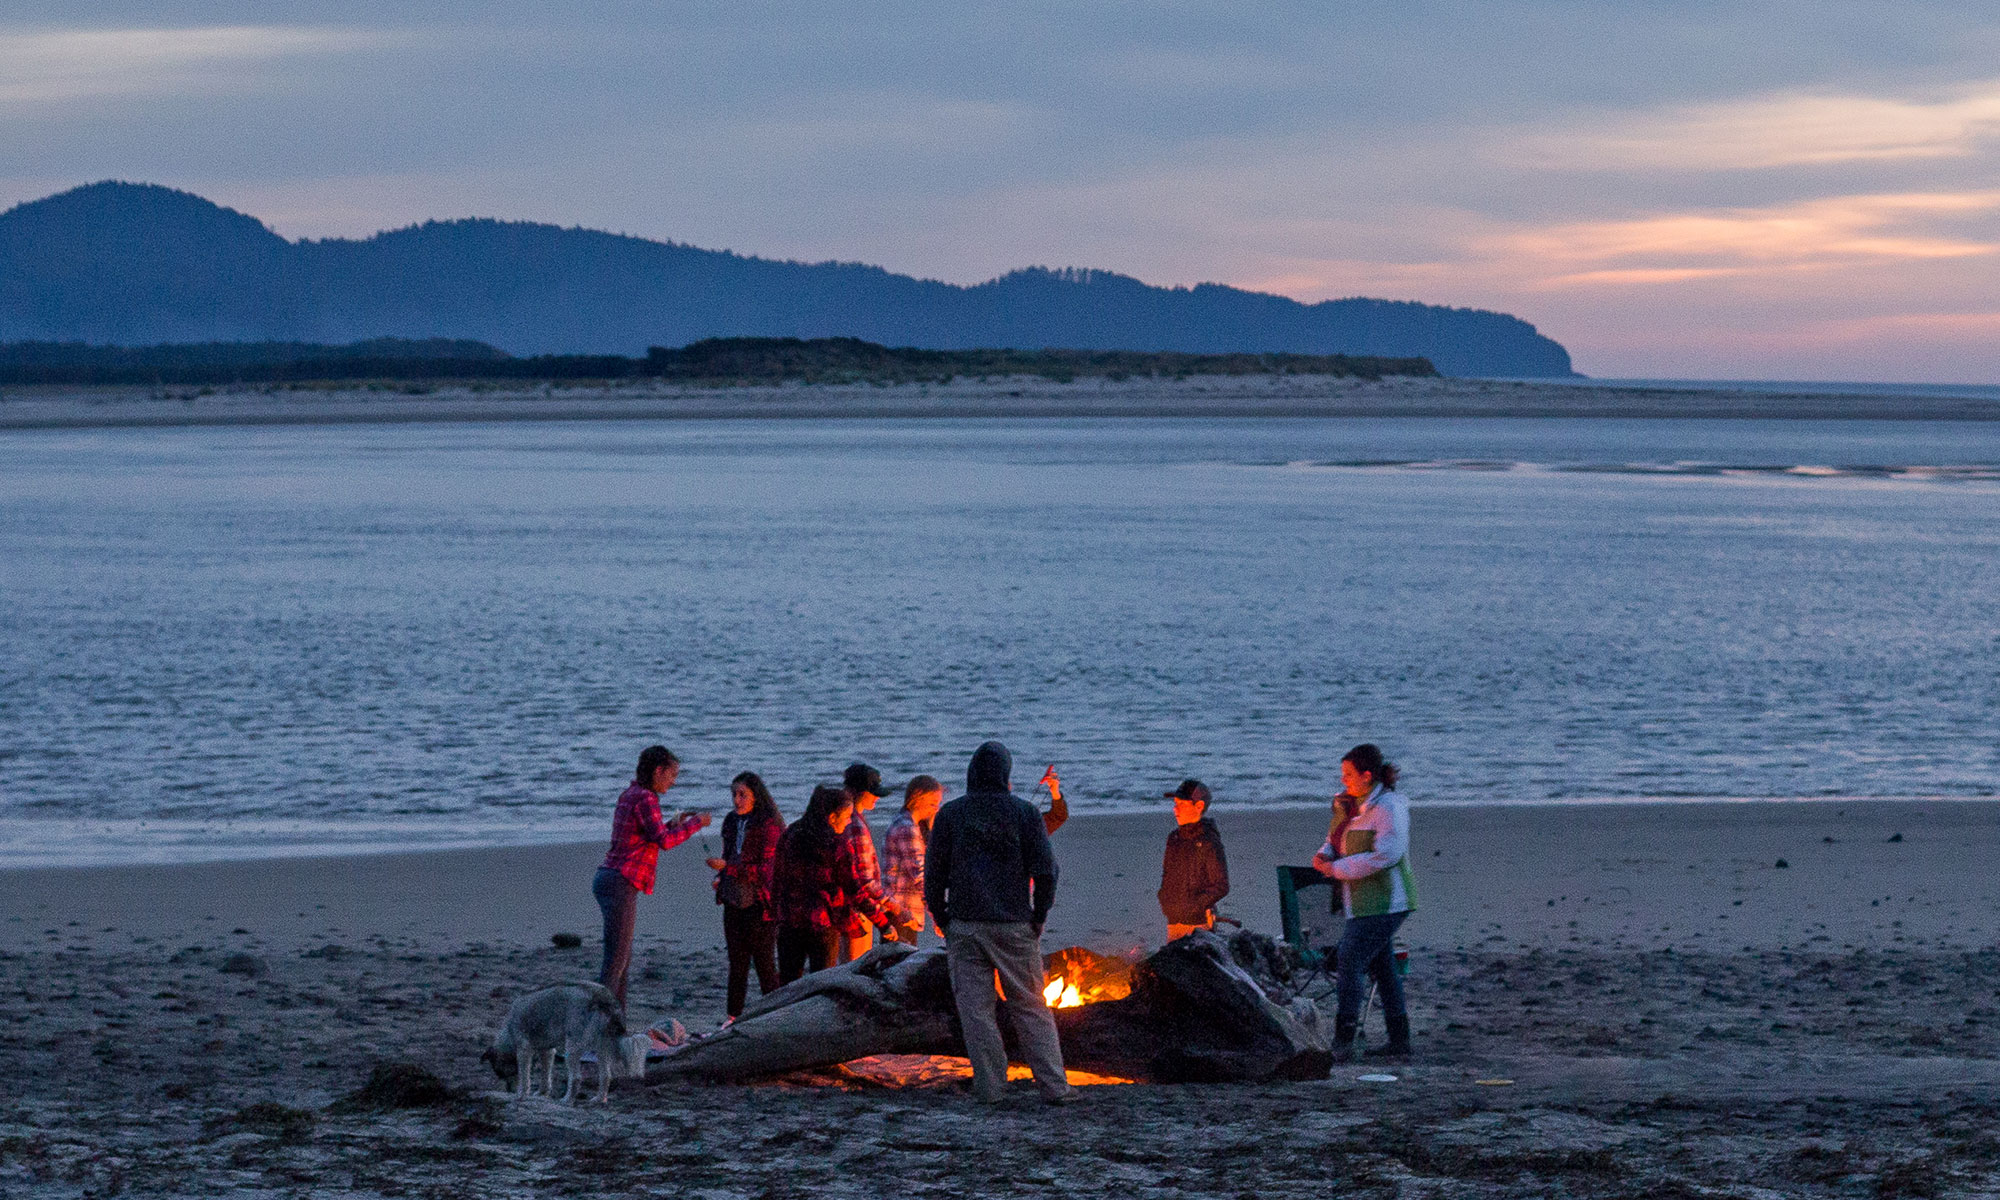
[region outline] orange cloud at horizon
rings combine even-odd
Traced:
[[[1782,167],[1966,157],[1977,153],[1981,142],[2000,132],[2000,82],[1989,79],[1941,97],[1917,98],[1829,93],[1781,93],[1619,116],[1560,127],[1524,131],[1496,139],[1492,154],[1533,167],[1591,172],[1636,170],[1743,171]]]
[[[1578,222],[1504,233],[1487,245],[1470,247],[1481,256],[1553,265],[1522,280],[1526,287],[1559,287],[1579,282],[1646,284],[1725,274],[1823,269],[1870,260],[1966,258],[1993,254],[2000,243],[1923,229],[1922,218],[2000,212],[2000,192],[1978,192],[1838,196],[1777,206],[1659,214],[1627,220]]]

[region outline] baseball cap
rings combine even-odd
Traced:
[[[843,777],[843,788],[851,794],[858,795],[864,792],[878,796],[884,796],[888,794],[879,771],[871,766],[861,763],[854,763],[847,768]]]
[[[1177,788],[1165,794],[1166,799],[1185,799],[1206,804],[1210,802],[1212,797],[1209,788],[1198,779],[1189,778],[1183,780]]]

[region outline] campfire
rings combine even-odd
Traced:
[[[1044,1002],[1051,1008],[1069,1008],[1081,1006],[1084,1002],[1076,984],[1066,984],[1065,978],[1059,975],[1048,982],[1043,991]]]
[[[1072,947],[1044,957],[1045,983],[1042,996],[1049,1007],[1060,1009],[1074,1008],[1097,1002],[1124,999],[1131,994],[1133,965],[1125,959],[1097,954],[1081,947]]]

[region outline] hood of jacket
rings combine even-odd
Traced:
[[[1012,759],[1010,751],[999,741],[987,741],[975,751],[969,763],[967,774],[967,789],[969,794],[984,793],[1010,793]]]

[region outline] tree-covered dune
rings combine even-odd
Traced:
[[[1082,378],[1186,378],[1192,376],[1311,375],[1376,379],[1389,375],[1436,376],[1427,359],[1345,355],[1219,354],[1095,350],[931,349],[884,346],[851,338],[727,338],[702,340],[681,348],[652,347],[644,357],[599,354],[511,356],[479,341],[377,338],[344,345],[273,342],[175,343],[144,347],[30,341],[0,344],[0,384],[111,385],[294,383],[370,380],[646,380],[707,387],[795,382],[832,384],[946,382],[962,377],[1034,376],[1064,382]]]
[[[430,222],[361,239],[286,241],[257,220],[190,194],[152,185],[104,182],[30,202],[0,214],[0,339],[147,345],[172,342],[277,341],[341,344],[380,337],[481,340],[515,354],[634,354],[715,337],[853,337],[885,345],[938,349],[1013,348],[1423,357],[1452,375],[1551,376],[1571,374],[1568,352],[1525,321],[1495,312],[1362,298],[1309,303],[1217,285],[1164,289],[1106,271],[1025,269],[970,287],[913,278],[863,264],[786,262],[575,228],[480,219]]]

